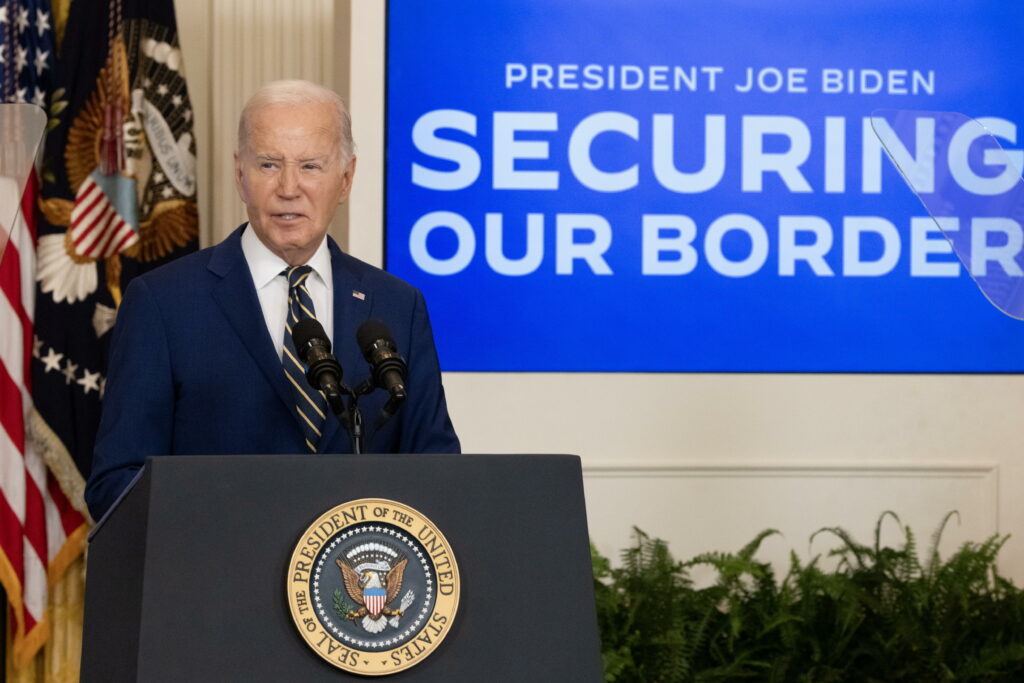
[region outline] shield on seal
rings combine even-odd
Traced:
[[[364,604],[371,615],[376,616],[382,612],[385,606],[386,592],[383,588],[366,588],[363,594]]]

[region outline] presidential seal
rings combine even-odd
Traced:
[[[447,541],[434,524],[421,513],[401,503],[384,499],[361,499],[341,504],[325,512],[303,533],[292,554],[287,577],[287,596],[294,623],[306,643],[333,666],[362,675],[384,675],[398,672],[420,663],[435,650],[450,630],[458,606],[460,579],[455,558]]]

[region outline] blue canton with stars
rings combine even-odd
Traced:
[[[3,101],[15,103],[29,103],[45,107],[46,96],[49,91],[54,57],[54,33],[50,3],[45,0],[2,0],[0,7],[0,71],[2,75]]]

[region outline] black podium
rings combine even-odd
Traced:
[[[433,653],[417,665],[384,678],[397,681],[501,682],[602,681],[580,463],[574,455],[449,455],[295,456],[169,456],[150,459],[135,485],[95,529],[90,542],[81,682],[107,683],[126,681],[318,681],[367,680],[327,664],[302,638],[290,614],[285,584],[291,555],[304,532],[323,512],[350,500],[377,498],[396,500],[421,512],[441,529],[455,555],[461,579],[459,605],[449,633]]]

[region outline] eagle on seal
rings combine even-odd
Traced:
[[[360,573],[339,557],[336,561],[342,574],[346,591],[360,608],[349,612],[345,617],[354,621],[361,618],[361,624],[369,633],[378,633],[384,630],[390,616],[397,625],[397,618],[403,614],[403,609],[392,610],[387,607],[399,593],[408,561],[408,557],[403,557],[381,578],[381,572],[373,569],[366,569]]]

